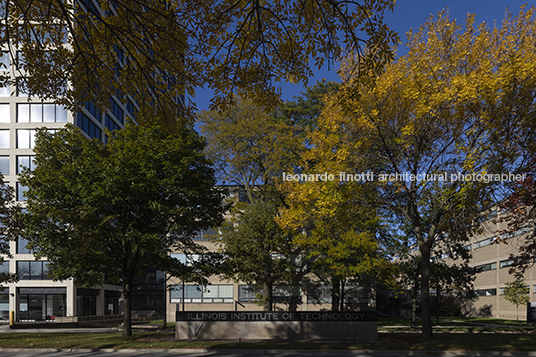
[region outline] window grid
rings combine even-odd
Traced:
[[[17,261],[16,267],[19,280],[50,280],[49,274],[48,263],[47,261]]]
[[[233,284],[219,284],[207,286],[204,290],[202,285],[193,285],[189,284],[184,286],[184,303],[233,303]],[[181,285],[175,285],[171,287],[170,296],[170,303],[182,303],[183,290]]]

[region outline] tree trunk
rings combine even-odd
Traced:
[[[346,280],[342,279],[340,284],[341,288],[340,293],[340,312],[344,311],[344,307],[345,289],[345,281]]]
[[[300,289],[298,285],[293,284],[291,287],[291,293],[289,305],[289,311],[293,312],[297,311],[298,306],[300,297]]]
[[[412,328],[416,328],[416,318],[417,300],[417,286],[414,286],[414,292],[413,290],[411,295],[412,297],[412,309],[411,326]]]
[[[339,311],[340,291],[340,281],[337,277],[333,276],[332,279],[331,300],[332,298],[331,311],[335,312]]]
[[[430,248],[427,244],[423,244],[420,246],[421,256],[421,306],[422,328],[422,335],[425,337],[432,337],[432,327],[431,318],[430,299],[429,293],[430,287],[430,278],[431,274],[430,267]]]
[[[439,288],[439,283],[436,283],[436,318],[436,325],[439,325],[439,293],[440,286]]]
[[[263,284],[263,311],[272,311],[273,309],[273,286],[271,282],[267,281],[266,280]]]
[[[122,336],[127,337],[132,336],[132,329],[131,306],[131,283],[124,282],[123,291],[122,291],[124,302],[124,316],[123,331]]]

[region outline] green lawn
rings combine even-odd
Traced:
[[[513,320],[486,318],[462,317],[440,317],[439,322],[439,326],[479,326],[483,324],[502,325],[536,328],[536,325],[527,325],[525,321],[519,321],[519,323]],[[410,327],[411,323],[411,318],[397,317],[378,317],[378,327],[381,328],[385,326],[389,326]],[[417,318],[416,324],[419,328],[421,325],[421,320]],[[432,319],[432,325],[436,325],[435,315]]]
[[[26,348],[30,347],[53,348],[193,348],[226,349],[242,348],[249,349],[364,349],[390,350],[403,349],[410,350],[498,350],[523,351],[536,350],[536,339],[533,333],[487,333],[477,332],[461,334],[449,333],[436,333],[432,339],[425,339],[418,333],[379,333],[378,342],[372,343],[316,342],[307,341],[301,342],[213,342],[179,342],[174,340],[174,334],[170,332],[145,332],[143,333],[135,333],[131,338],[123,338],[120,333],[86,333],[82,334],[70,333],[0,333],[0,348]]]

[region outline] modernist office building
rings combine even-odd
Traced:
[[[506,282],[514,281],[514,276],[508,272],[513,262],[510,258],[510,254],[517,254],[519,248],[524,241],[525,236],[534,229],[529,226],[523,227],[514,232],[507,232],[507,224],[500,219],[509,213],[498,208],[493,208],[487,214],[486,218],[482,223],[483,233],[473,237],[466,249],[471,249],[473,257],[470,265],[479,269],[474,284],[477,297],[474,302],[467,302],[462,305],[462,313],[472,316],[484,316],[509,319],[516,319],[518,311],[520,319],[526,319],[526,306],[520,306],[517,310],[515,305],[505,300],[503,295]],[[528,288],[530,301],[536,302],[536,271],[534,265],[526,271],[524,278]],[[505,243],[499,242],[497,238],[505,239]]]
[[[4,181],[15,188],[17,201],[24,201],[24,188],[17,180],[22,167],[33,168],[33,150],[36,129],[44,127],[52,132],[62,128],[67,123],[71,123],[81,128],[88,137],[104,139],[103,129],[107,126],[110,130],[121,128],[129,109],[121,104],[116,98],[111,98],[109,111],[101,112],[88,102],[80,112],[73,115],[62,106],[39,98],[30,98],[24,93],[14,88],[0,88],[0,170],[4,176]],[[119,313],[120,287],[111,285],[96,289],[77,288],[73,281],[54,282],[48,276],[46,260],[36,261],[26,246],[26,241],[22,236],[18,241],[9,243],[13,258],[7,260],[1,267],[2,271],[10,271],[19,275],[19,283],[4,284],[5,288],[0,294],[0,319],[8,319],[10,311],[14,311],[16,321],[34,321],[51,320],[57,316],[96,315]],[[14,60],[6,50],[1,55],[0,60],[4,65],[3,70],[15,74]]]
[[[33,152],[36,129],[45,127],[49,131],[53,132],[70,123],[80,128],[90,138],[105,140],[104,127],[113,130],[122,128],[127,117],[135,118],[136,104],[129,98],[122,101],[115,97],[111,97],[107,110],[100,110],[91,102],[84,103],[83,108],[78,113],[71,113],[64,107],[46,99],[30,97],[19,88],[9,87],[1,87],[0,92],[0,171],[4,176],[4,181],[15,188],[17,201],[24,201],[25,188],[18,183],[18,175],[23,167],[33,168]],[[17,273],[19,278],[17,283],[3,284],[4,290],[0,292],[0,319],[4,320],[9,318],[9,311],[14,311],[16,321],[50,321],[62,316],[75,316],[117,314],[122,312],[120,286],[112,285],[91,289],[77,287],[73,280],[58,282],[49,279],[46,258],[38,262],[27,248],[25,238],[21,237],[18,241],[10,243],[11,258],[0,264],[0,271]],[[149,268],[146,275],[140,278],[133,292],[132,310],[142,310],[163,311],[165,307],[164,273]],[[15,66],[19,56],[15,50],[6,46],[0,50],[0,71],[14,79],[22,73]],[[85,2],[98,9],[91,0]]]
[[[504,289],[507,282],[512,282],[516,278],[508,272],[513,262],[510,258],[511,254],[516,254],[524,241],[525,236],[532,232],[533,228],[527,225],[514,232],[508,232],[506,223],[500,220],[510,213],[494,206],[480,218],[481,233],[472,236],[464,248],[472,252],[472,258],[469,265],[476,268],[478,272],[474,281],[475,297],[474,301],[460,300],[461,314],[468,316],[473,316],[512,319],[516,319],[519,312],[519,319],[526,319],[526,306],[517,307],[504,298]],[[532,266],[526,272],[524,277],[529,293],[530,301],[536,302],[536,267]],[[431,259],[443,259],[448,263],[453,262],[448,253],[444,253],[443,256],[436,256]],[[418,248],[413,247],[410,254],[418,254]],[[430,292],[435,295],[435,290]]]

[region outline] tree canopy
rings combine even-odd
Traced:
[[[125,102],[132,101],[140,112],[140,119],[148,120],[156,114],[175,120],[180,97],[187,93],[193,96],[197,87],[209,87],[215,91],[214,105],[231,101],[236,93],[258,99],[258,103],[276,103],[279,99],[278,80],[306,84],[314,68],[333,62],[348,52],[360,53],[362,64],[371,67],[392,57],[391,46],[397,43],[398,38],[383,22],[383,13],[394,8],[394,0],[328,1],[285,1],[267,2],[235,0],[229,1],[180,0],[164,1],[109,0],[96,2],[89,0],[9,0],[0,4],[0,16],[4,18],[1,42],[7,44],[17,61],[17,77],[3,76],[4,81],[32,95],[56,99],[74,108],[91,99],[105,109],[112,94]]]
[[[178,250],[188,253],[199,253],[204,251],[191,240],[195,231],[219,225],[221,221],[221,195],[215,186],[214,171],[203,153],[204,142],[193,129],[185,127],[172,134],[167,134],[158,126],[146,127],[128,123],[124,129],[109,134],[108,144],[88,139],[76,128],[70,126],[53,134],[42,131],[38,132],[35,148],[35,170],[25,170],[19,180],[28,187],[27,215],[24,220],[24,234],[37,258],[47,257],[51,276],[58,281],[73,277],[80,286],[95,286],[109,281],[121,283],[125,306],[125,322],[124,335],[131,335],[130,296],[134,279],[148,267],[156,268],[187,281],[204,282],[204,276],[170,256],[171,251]]]

